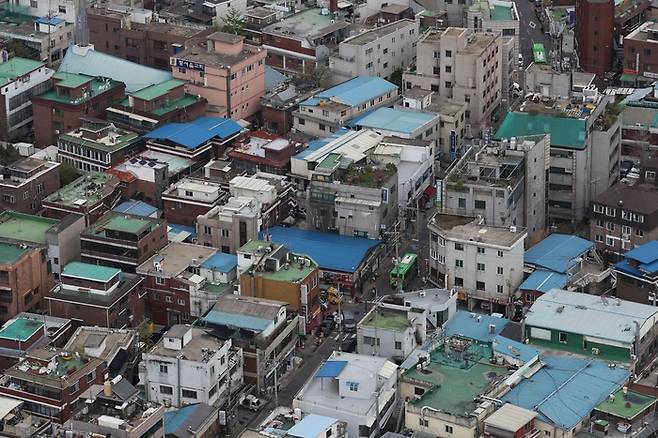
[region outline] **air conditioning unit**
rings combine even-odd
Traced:
[[[599,352],[599,348],[594,347],[591,349],[592,355],[599,355],[600,351]]]

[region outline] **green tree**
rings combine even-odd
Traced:
[[[391,75],[389,79],[390,82],[396,85],[401,89],[402,89],[402,79],[403,71],[401,68],[397,68]]]
[[[6,50],[11,54],[13,54],[13,56],[25,58],[33,58],[35,54],[35,51],[26,46],[24,43],[18,40],[12,39],[6,45]]]
[[[328,81],[330,74],[330,68],[326,65],[319,65],[313,69],[307,72],[304,79],[309,82],[313,84],[314,87],[319,88],[319,87],[324,88],[328,85]]]
[[[242,15],[240,11],[232,7],[228,9],[228,10],[224,19],[224,25],[221,30],[228,33],[237,34],[235,35],[241,34],[246,26],[246,22]]]
[[[75,180],[80,176],[79,172],[75,168],[68,164],[62,163],[59,168],[60,174],[60,186],[63,187],[69,184]]]

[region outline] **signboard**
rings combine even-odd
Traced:
[[[451,161],[455,160],[457,156],[457,135],[455,130],[451,130],[450,135],[450,155]]]
[[[436,203],[438,208],[441,209],[443,208],[443,182],[442,180],[437,178],[436,181],[435,185],[436,189]]]
[[[205,71],[205,65],[197,62],[180,59],[176,58],[176,66],[180,68],[190,69],[200,71]]]

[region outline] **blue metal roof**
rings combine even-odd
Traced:
[[[344,361],[328,360],[322,365],[314,377],[329,377],[334,378],[338,376],[348,364],[348,361]]]
[[[146,217],[150,217],[154,214],[158,212],[157,208],[145,202],[136,200],[128,200],[116,206],[112,211]]]
[[[526,251],[524,259],[525,263],[531,265],[560,273],[565,273],[576,264],[576,259],[586,253],[595,245],[591,242],[578,236],[555,233],[550,235]]]
[[[512,356],[519,359],[525,363],[531,360],[539,354],[538,350],[527,345],[499,335],[494,337],[492,345],[494,352],[496,352],[503,355]]]
[[[324,433],[338,420],[329,417],[313,414],[309,414],[287,431],[287,435],[303,438],[314,438]]]
[[[144,136],[147,138],[165,140],[175,143],[191,150],[203,145],[210,139],[217,137],[223,140],[228,138],[240,132],[241,126],[231,119],[216,117],[209,117],[205,116],[188,123],[170,123],[157,128]]]
[[[614,265],[614,268],[619,271],[633,276],[641,278],[645,276],[650,276],[652,277],[658,274],[658,240],[653,240],[634,249],[626,253],[623,260]],[[631,266],[630,261],[634,262],[635,266]]]
[[[630,375],[629,371],[618,367],[610,368],[607,363],[596,360],[548,356],[544,356],[541,360],[545,365],[534,374],[511,389],[502,399],[517,406],[537,412],[542,420],[553,424],[564,429],[570,430],[585,418],[589,416],[592,410],[625,383]]]
[[[169,434],[173,434],[177,430],[192,416],[197,409],[199,405],[194,403],[193,405],[189,405],[176,410],[172,411],[165,412],[163,422],[164,420],[165,435]]]
[[[658,240],[653,240],[631,250],[625,253],[624,258],[634,260],[642,264],[649,264],[658,260]]]
[[[211,324],[255,331],[260,332],[266,329],[274,321],[263,318],[240,314],[227,313],[220,310],[216,310],[212,309],[206,316],[202,317],[206,323]]]
[[[568,284],[568,275],[550,271],[540,270],[535,270],[519,287],[519,289],[524,290],[538,291],[546,293],[555,288],[562,289]]]
[[[289,79],[285,75],[279,72],[275,69],[267,65],[265,67],[265,90],[268,92],[272,90],[282,83]]]
[[[237,264],[237,256],[235,255],[218,252],[204,261],[201,265],[202,268],[204,268],[222,272],[227,272],[231,271],[236,268]]]
[[[338,102],[353,106],[357,106],[382,95],[388,92],[396,90],[397,86],[379,77],[375,77],[359,76],[342,83],[317,94],[303,102],[302,105],[315,106],[319,105],[322,99],[332,99]]]
[[[45,24],[53,26],[56,26],[60,24],[65,22],[65,20],[61,18],[57,17],[40,17],[35,20],[35,22],[41,24]]]
[[[358,126],[364,128],[370,128],[376,130],[382,130],[393,131],[406,134],[411,134],[418,129],[422,127],[436,117],[436,115],[417,111],[388,108],[379,108],[351,121],[352,126]]]
[[[191,226],[183,225],[181,224],[167,223],[168,227],[169,227],[171,232],[173,232],[177,234],[184,232],[190,233],[189,239],[193,239],[197,237],[197,233],[195,227]]]
[[[458,335],[465,338],[476,340],[480,342],[487,343],[491,342],[495,337],[501,333],[508,321],[506,319],[490,315],[470,313],[459,309],[455,314],[443,327],[446,336],[454,336]],[[495,325],[494,333],[489,333],[489,325]]]
[[[309,142],[306,149],[294,155],[295,158],[302,159],[313,152],[318,150],[332,141],[351,131],[348,128],[342,127],[330,136],[325,138],[320,139]]]
[[[171,72],[145,66],[92,49],[80,49],[70,46],[61,63],[58,71],[96,76],[109,77],[126,85],[126,93],[134,92],[155,84],[159,84],[172,78]]]
[[[316,262],[321,269],[349,273],[353,273],[359,266],[371,249],[380,244],[380,240],[338,235],[338,234],[293,228],[275,227],[268,230],[272,241],[286,246],[291,252],[308,256]],[[265,234],[261,232],[261,239]]]

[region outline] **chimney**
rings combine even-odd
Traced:
[[[338,0],[329,0],[329,8],[331,13],[334,14],[337,12],[338,8]]]

